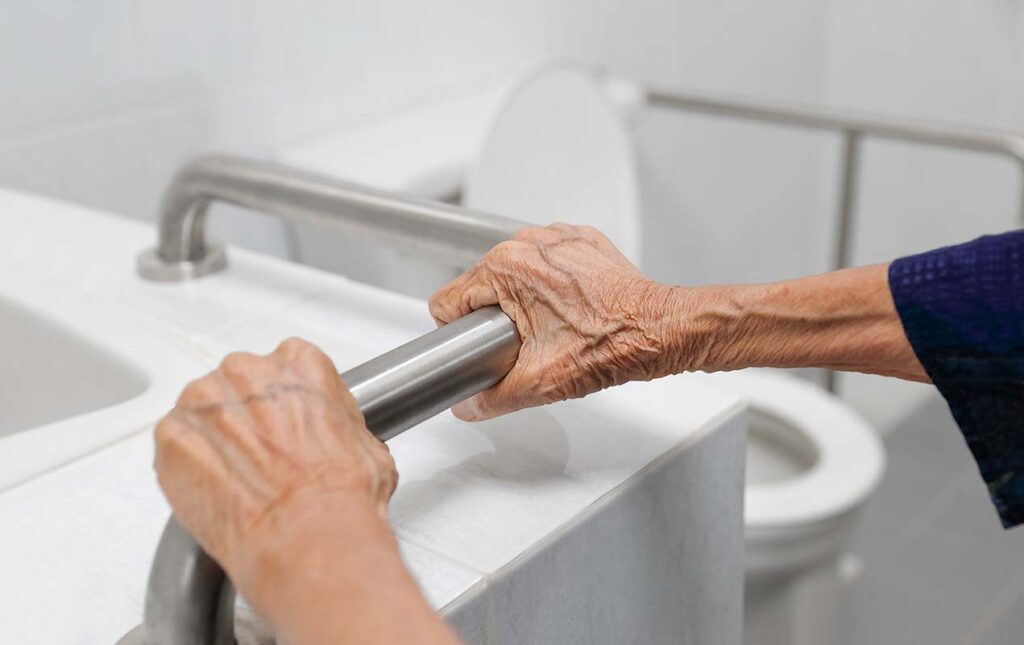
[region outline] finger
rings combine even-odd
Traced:
[[[282,358],[290,371],[300,383],[306,384],[324,394],[348,403],[351,398],[348,389],[340,378],[337,368],[330,357],[316,345],[298,338],[289,338],[283,342],[275,352],[277,356]]]
[[[579,237],[576,233],[573,226],[562,222],[558,222],[544,227],[533,227],[521,229],[513,238],[513,240],[534,244],[554,244],[564,240]]]
[[[522,388],[515,385],[519,380],[516,374],[510,373],[502,381],[488,389],[452,407],[453,414],[460,420],[471,422],[487,420],[513,412],[525,406],[521,402]]]
[[[479,398],[482,393],[474,396],[453,406],[451,410],[453,414],[457,419],[468,422],[473,422],[482,420],[485,418],[479,404]]]
[[[498,304],[499,300],[493,281],[488,272],[480,267],[476,267],[456,279],[451,283],[434,294],[430,299],[429,307],[432,317],[440,324],[445,324],[468,314],[484,306]]]
[[[230,478],[220,466],[220,456],[205,439],[175,419],[169,418],[161,422],[156,429],[156,448],[154,464],[159,484],[179,521],[215,559],[224,564],[223,558],[230,554],[225,544],[230,543],[227,532],[218,532],[214,527],[223,527],[223,517],[231,515],[214,503],[219,497],[211,492],[215,490],[228,490],[232,483]]]
[[[180,419],[191,427],[191,436],[201,437],[217,457],[216,465],[204,464],[207,469],[215,468],[232,479],[236,486],[265,497],[273,497],[273,483],[265,475],[280,469],[288,463],[287,454],[281,450],[282,440],[267,433],[267,428],[284,428],[291,437],[288,420],[266,400],[255,400],[249,405],[229,404],[181,414]],[[257,420],[254,411],[262,418]],[[268,414],[268,408],[274,410]]]
[[[266,359],[247,352],[232,352],[225,357],[218,368],[211,374],[212,378],[220,383],[221,389],[221,403],[241,401],[255,393],[263,390],[267,384],[268,380],[266,370],[260,368]]]
[[[580,236],[579,226],[560,221],[548,225],[547,229],[571,236],[577,237]]]
[[[176,403],[177,408],[203,407],[217,403],[223,400],[223,393],[220,379],[214,376],[214,372],[187,383]]]

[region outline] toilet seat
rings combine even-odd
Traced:
[[[641,240],[638,170],[628,118],[633,106],[629,97],[604,79],[597,69],[569,61],[546,62],[526,72],[500,104],[466,177],[463,203],[468,207],[541,225],[561,221],[594,226],[603,232],[634,264],[639,261]]]
[[[745,524],[749,531],[807,528],[842,516],[858,507],[876,487],[884,470],[884,449],[875,431],[847,405],[810,382],[775,371],[755,370],[709,375],[720,384],[743,395],[754,409],[774,417],[798,431],[816,450],[816,458],[809,470],[777,483],[747,485],[746,489]]]

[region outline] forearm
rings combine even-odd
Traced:
[[[264,551],[268,555],[260,570],[262,580],[258,582],[261,610],[273,625],[281,642],[289,645],[422,643],[429,645],[451,645],[459,642],[453,632],[429,606],[400,558],[397,541],[384,519],[373,509],[364,509],[357,506],[344,512],[325,513],[314,507],[302,512],[308,519],[289,516],[288,522],[295,525],[276,533],[282,536],[279,540],[267,540]]]
[[[887,265],[875,265],[769,284],[674,289],[666,299],[668,305],[665,320],[666,351],[676,359],[671,371],[719,371],[755,367],[818,367],[886,375],[920,381],[928,380],[905,335],[888,286]]]

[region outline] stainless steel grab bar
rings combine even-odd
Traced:
[[[871,137],[944,148],[978,152],[1002,157],[1015,161],[1021,174],[1020,221],[1024,225],[1024,135],[896,118],[761,101],[727,99],[713,96],[682,93],[658,89],[634,89],[647,105],[658,108],[712,115],[748,121],[769,123],[809,130],[822,130],[840,133],[843,139],[840,179],[840,194],[837,201],[839,233],[833,257],[833,269],[846,268],[851,256],[853,220],[861,159],[860,149],[863,139]]]
[[[832,255],[832,270],[850,266],[852,255],[863,142],[871,137],[950,149],[970,151],[1003,157],[1015,162],[1020,175],[1019,222],[1024,226],[1024,135],[1011,132],[1003,132],[901,119],[886,116],[870,115],[783,104],[766,101],[743,100],[633,86],[628,81],[611,77],[609,81],[634,99],[639,104],[661,109],[702,114],[811,130],[835,132],[841,136],[839,191],[837,200],[836,233]],[[825,386],[833,393],[836,389],[835,371],[825,370]]]
[[[157,246],[139,255],[137,268],[143,278],[158,281],[174,281],[192,279],[224,269],[227,262],[224,249],[206,240],[205,221],[210,203],[222,201],[292,220],[308,221],[383,240],[395,247],[435,257],[455,265],[472,263],[497,243],[509,238],[525,224],[512,219],[471,211],[454,206],[372,188],[273,163],[229,156],[208,156],[196,159],[184,166],[175,176],[163,197],[159,217]]]
[[[497,306],[483,308],[343,373],[341,377],[349,387],[374,435],[384,441],[499,381],[515,363],[519,348],[519,337],[514,324]],[[143,625],[125,636],[121,645],[234,645],[233,609],[235,595],[232,585],[220,568],[172,517],[161,536],[148,581]]]
[[[307,220],[386,240],[397,247],[433,255],[454,264],[472,262],[526,225],[521,222],[357,185],[270,163],[233,157],[215,156],[194,159],[177,173],[162,202],[157,247],[140,255],[137,269],[144,278],[160,281],[186,280],[221,270],[227,265],[224,249],[205,240],[206,211],[213,201],[223,201],[293,219]],[[514,323],[497,307],[485,307],[342,374],[375,437],[386,440],[503,379],[518,355],[519,339]],[[143,623],[119,642],[152,645],[225,645],[234,644],[234,590],[221,569],[172,517],[162,534],[150,572]]]

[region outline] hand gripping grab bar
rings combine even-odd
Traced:
[[[222,248],[207,244],[204,229],[206,209],[212,201],[221,200],[291,218],[305,219],[388,240],[398,246],[468,264],[526,225],[515,220],[470,212],[460,208],[379,191],[273,164],[230,157],[204,157],[187,164],[177,175],[163,198],[157,247],[140,255],[138,269],[144,278],[162,281],[188,280],[223,269],[227,262]],[[341,374],[352,393],[372,433],[384,441],[497,383],[517,360],[520,342],[515,325],[497,306],[476,311]],[[162,533],[148,581],[143,623],[120,639],[122,645],[234,645],[234,588],[219,566],[172,517]]]
[[[498,307],[483,308],[341,374],[357,402],[372,433],[382,440],[390,438],[499,381],[515,363],[519,348],[518,332],[512,322]],[[121,642],[148,645],[234,645],[234,589],[220,568],[172,517],[163,532],[152,566],[148,582],[143,625],[128,634]]]

